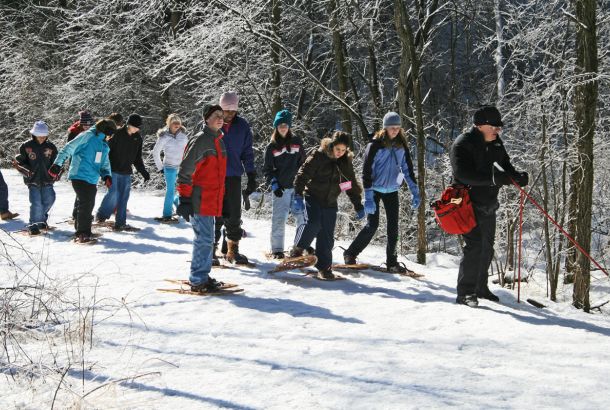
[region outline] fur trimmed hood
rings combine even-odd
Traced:
[[[353,157],[353,153],[348,146],[345,155],[338,159],[335,159],[333,152],[333,139],[329,137],[326,137],[321,140],[318,151],[326,154],[330,159],[339,161],[345,158],[349,159],[351,161]]]

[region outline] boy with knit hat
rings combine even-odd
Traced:
[[[24,183],[29,187],[30,213],[28,232],[32,235],[39,235],[41,229],[47,229],[48,213],[54,203],[56,198],[53,186],[55,179],[48,174],[49,169],[57,157],[58,151],[55,145],[48,141],[49,128],[44,121],[36,121],[30,132],[32,138],[20,145],[19,152],[13,162],[14,167],[23,175]]]
[[[223,110],[224,116],[224,124],[222,128],[224,135],[223,139],[227,153],[227,162],[225,184],[225,192],[222,217],[217,217],[215,231],[215,251],[221,236],[221,227],[225,225],[228,249],[225,257],[230,263],[245,264],[249,263],[247,257],[239,253],[239,242],[242,237],[241,216],[242,190],[241,181],[244,171],[248,177],[247,186],[242,195],[248,196],[256,190],[256,176],[254,164],[254,154],[252,144],[253,138],[249,123],[237,113],[238,109],[239,97],[236,92],[225,92],[221,97],[219,103]],[[218,260],[215,260],[214,264],[218,264]]]

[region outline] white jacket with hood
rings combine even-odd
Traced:
[[[165,127],[160,129],[157,134],[158,138],[153,149],[153,156],[158,171],[161,171],[164,167],[175,168],[179,168],[183,155],[185,147],[188,141],[188,136],[184,127],[180,128],[175,135],[170,133],[169,128]],[[161,157],[161,152],[164,151],[164,157],[162,161]]]

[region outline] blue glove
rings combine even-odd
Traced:
[[[377,208],[374,199],[374,191],[371,189],[366,189],[365,192],[365,197],[364,210],[366,214],[373,214],[376,212]]]
[[[296,213],[304,211],[305,207],[304,201],[303,197],[299,195],[295,195],[294,199],[293,200],[293,208]]]
[[[418,209],[420,205],[421,199],[419,194],[419,190],[417,184],[408,177],[407,176],[406,180],[410,190],[412,194],[412,208],[414,209]]]
[[[283,189],[281,188],[280,187],[276,179],[274,177],[271,182],[271,189],[274,195],[279,198],[283,196]]]
[[[364,219],[366,216],[365,210],[363,209],[361,209],[357,211],[357,219],[360,220]]]

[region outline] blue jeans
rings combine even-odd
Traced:
[[[129,198],[131,185],[131,174],[121,174],[112,172],[112,185],[104,197],[97,213],[97,218],[109,219],[116,206],[115,226],[118,227],[126,225],[126,217],[127,203]]]
[[[193,249],[190,276],[189,281],[194,285],[198,285],[207,281],[212,267],[212,255],[214,244],[215,217],[211,216],[205,216],[198,214],[194,214],[190,219],[195,235],[193,243]]]
[[[30,216],[29,223],[31,224],[46,223],[48,218],[48,213],[55,201],[56,197],[53,185],[42,185],[44,186],[29,185]]]
[[[272,196],[272,216],[271,239],[271,252],[280,252],[284,251],[285,225],[289,212],[291,212],[296,219],[296,226],[298,227],[305,223],[303,211],[296,212],[292,207],[294,196],[294,189],[290,188],[283,191],[283,196],[281,197]]]
[[[8,187],[5,181],[4,180],[2,173],[0,171],[0,213],[3,213],[9,211],[8,194]]]
[[[178,170],[177,168],[164,167],[164,174],[166,185],[166,190],[164,202],[163,212],[162,217],[172,217],[175,205],[176,208],[179,204],[179,198],[176,193],[176,185]]]

